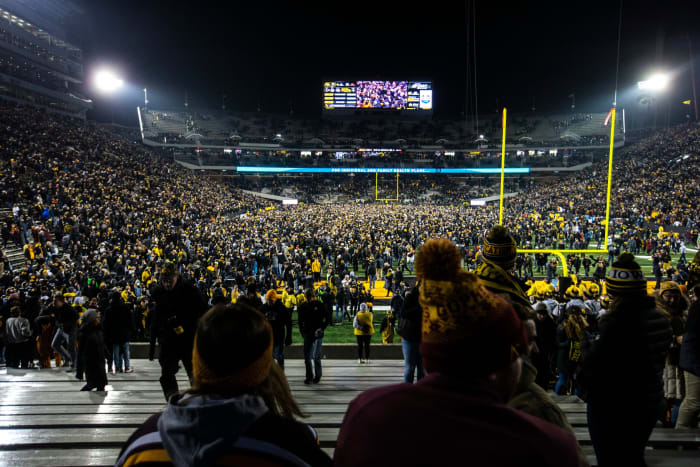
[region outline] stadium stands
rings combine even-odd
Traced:
[[[319,120],[315,121],[288,116],[214,111],[170,112],[154,110],[143,111],[144,131],[155,132],[156,142],[162,142],[162,138],[176,136],[181,129],[170,124],[174,121],[189,122],[188,129],[201,134],[206,144],[223,145],[239,145],[255,143],[278,144],[280,148],[343,147],[393,147],[435,150],[475,148],[477,139],[483,134],[485,140],[497,143],[501,137],[500,123],[493,121],[482,122],[478,135],[471,122],[439,120],[423,122],[385,119]],[[507,138],[511,144],[559,146],[606,146],[610,127],[603,125],[606,114],[588,114],[576,116],[554,116],[548,119],[528,116],[514,117],[508,128]],[[163,114],[170,117],[161,121]],[[617,134],[622,134],[621,124]]]
[[[3,102],[0,106],[0,144],[5,155],[0,161],[0,195],[4,260],[0,286],[5,302],[17,291],[32,323],[57,290],[78,297],[123,291],[136,323],[135,339],[145,339],[149,329],[144,325],[149,309],[145,300],[156,283],[153,274],[165,260],[173,261],[209,300],[218,280],[232,297],[252,282],[260,291],[283,285],[314,287],[308,271],[315,254],[322,258],[324,279],[352,274],[364,278],[373,259],[395,266],[410,284],[414,275],[400,266],[429,238],[447,236],[460,246],[465,267],[475,268],[486,231],[498,222],[497,206],[473,207],[465,205],[470,199],[495,195],[500,187],[496,179],[473,179],[423,175],[401,176],[401,204],[375,203],[373,175],[306,177],[210,177],[211,173],[188,170],[172,162],[170,148],[152,148],[136,143],[136,130],[108,127]],[[136,360],[137,373],[111,375],[112,386],[107,394],[78,393],[74,376],[57,369],[9,369],[0,374],[2,416],[0,462],[14,465],[69,464],[80,462],[111,463],[124,440],[147,415],[162,408],[155,364]],[[618,152],[613,169],[611,245],[643,255],[677,258],[682,240],[690,249],[698,239],[700,125],[690,124],[657,133]],[[576,172],[508,180],[513,196],[505,201],[504,219],[519,246],[543,248],[594,247],[603,243],[607,162],[598,161]],[[300,385],[301,361],[289,361],[292,389],[320,432],[323,447],[332,450],[347,403],[364,388],[401,380],[400,361],[361,368],[346,362],[329,362],[323,386],[309,388]],[[696,431],[684,432],[658,427],[650,438],[648,455],[660,464],[697,460],[698,439]],[[150,125],[182,139],[210,116],[148,112]],[[584,413],[585,405],[571,397],[559,401],[588,457],[592,455]],[[242,134],[263,135],[263,129],[292,128],[306,132],[306,126],[278,126],[279,122],[250,118],[237,124]],[[305,204],[285,206],[249,195],[244,190],[298,197]],[[679,261],[663,274],[681,279],[687,264]],[[411,123],[399,122],[390,131],[411,131]],[[344,128],[344,124],[319,124],[319,130]],[[581,128],[599,123],[569,122]],[[609,258],[599,258],[604,268],[609,267]],[[224,131],[212,124],[205,131]],[[339,329],[352,332],[349,322]]]

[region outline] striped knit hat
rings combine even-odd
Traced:
[[[516,258],[516,243],[512,236],[508,233],[507,229],[500,225],[496,225],[491,228],[487,236],[484,240],[483,251],[484,258],[497,264],[507,270],[511,269],[515,264]]]
[[[608,273],[605,281],[607,292],[613,295],[617,295],[641,293],[647,294],[647,284],[643,273],[639,265],[632,254],[626,252],[621,254],[616,262],[614,262]]]

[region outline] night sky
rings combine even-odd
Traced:
[[[135,106],[143,102],[143,86],[149,89],[150,108],[181,109],[187,92],[190,108],[221,108],[223,94],[228,109],[282,113],[318,117],[321,112],[321,87],[323,79],[417,79],[433,81],[435,118],[460,118],[465,108],[468,52],[467,43],[467,8],[473,1],[390,2],[368,1],[339,2],[207,1],[74,1],[87,11],[77,37],[84,49],[86,74],[101,64],[110,64],[120,71],[129,85],[119,95],[107,98],[92,93],[96,103],[93,118],[135,122]],[[614,91],[619,1],[600,2],[516,2],[476,1],[476,61],[479,115],[495,114],[504,104],[512,112],[530,112],[534,102],[537,112],[570,112],[570,94],[575,93],[577,111],[604,111],[610,108]],[[693,1],[624,1],[619,84],[619,105],[632,109],[639,99],[636,83],[658,69],[673,72],[673,87],[664,96],[674,117],[688,112],[680,101],[692,98],[687,33],[691,36],[697,63],[700,56],[700,29]]]

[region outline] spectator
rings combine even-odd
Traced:
[[[512,395],[520,375],[520,354],[525,351],[526,341],[522,324],[509,304],[485,290],[476,276],[461,269],[459,252],[450,241],[443,239],[428,241],[418,253],[416,264],[417,277],[421,279],[420,300],[424,316],[422,351],[428,375],[415,385],[399,384],[365,391],[350,404],[340,431],[334,457],[335,465],[447,465],[468,454],[471,465],[515,465],[526,459],[534,465],[578,465],[575,438],[558,427],[508,407],[504,404]],[[399,440],[407,446],[420,446],[424,448],[397,451],[384,448],[394,446]],[[401,426],[400,432],[392,428]]]
[[[197,322],[206,306],[198,290],[192,285],[180,277],[174,264],[167,261],[160,271],[159,285],[152,294],[157,306],[152,321],[151,338],[149,354],[149,360],[153,361],[154,355],[156,338],[159,345],[159,363],[161,367],[160,383],[166,399],[178,392],[178,384],[175,377],[181,361],[191,382],[192,380],[192,349]]]
[[[100,324],[100,317],[98,313],[95,309],[88,309],[83,315],[79,331],[78,351],[76,373],[76,377],[80,380],[85,376],[86,383],[81,389],[81,391],[90,391],[95,388],[98,391],[104,391],[105,387],[108,383],[105,367],[104,341]]]
[[[266,303],[263,307],[265,317],[268,319],[273,332],[273,356],[280,368],[284,369],[284,347],[292,344],[292,326],[291,313],[282,303],[278,298],[276,291],[271,288],[266,294]]]
[[[78,317],[73,307],[66,303],[62,292],[57,292],[54,296],[54,301],[50,313],[56,317],[58,328],[51,345],[54,350],[61,354],[63,361],[63,366],[70,366],[70,372],[75,371],[76,361],[76,345],[77,325]]]
[[[360,310],[353,320],[353,331],[357,341],[358,351],[358,363],[365,363],[369,364],[370,345],[371,337],[374,333],[373,318],[373,313],[368,308],[366,303],[362,303],[360,306]]]
[[[560,395],[572,393],[580,396],[580,390],[575,380],[575,374],[580,362],[582,349],[586,344],[588,335],[587,330],[588,324],[585,318],[585,310],[576,306],[568,306],[565,311],[564,320],[557,326],[556,337],[558,347],[557,356],[557,368],[559,375],[555,388],[555,392]]]
[[[394,329],[395,325],[395,318],[394,313],[392,309],[386,311],[386,313],[382,320],[380,327],[380,332],[382,339],[382,344],[393,344],[395,331]]]
[[[35,321],[38,329],[37,344],[39,355],[40,368],[51,368],[51,359],[53,354],[57,368],[61,366],[61,357],[59,353],[52,350],[51,343],[57,331],[56,318],[54,314],[51,314],[51,307],[44,307]]]
[[[587,404],[588,427],[598,463],[601,467],[616,465],[644,466],[644,448],[657,421],[664,412],[663,370],[672,334],[669,320],[656,309],[654,298],[647,296],[645,280],[640,267],[630,253],[622,253],[609,270],[606,280],[606,289],[612,300],[608,310],[602,317],[599,324],[599,337],[583,355],[582,369],[579,381]],[[635,387],[621,398],[610,388]]]
[[[574,435],[573,430],[565,414],[544,389],[536,383],[537,370],[532,363],[532,358],[539,353],[537,342],[537,328],[535,322],[534,313],[519,316],[525,324],[528,340],[526,352],[522,356],[522,369],[520,377],[515,393],[508,403],[509,406],[556,425]],[[578,452],[580,466],[589,466],[587,459],[579,445]]]
[[[313,289],[310,288],[304,293],[306,301],[299,306],[298,311],[298,318],[299,330],[304,340],[303,347],[306,373],[304,384],[319,383],[322,376],[322,366],[321,362],[323,337],[326,328],[331,322],[331,318],[323,304],[317,300],[316,295]]]
[[[6,326],[6,336],[7,340],[6,359],[8,368],[16,368],[29,369],[32,358],[32,351],[31,342],[32,330],[29,322],[23,315],[20,306],[13,306],[10,311],[10,317],[7,321]]]
[[[697,427],[700,414],[700,282],[691,291],[693,302],[689,310],[686,330],[681,340],[679,366],[683,370],[686,391],[685,396],[680,406],[676,428],[692,428]]]
[[[137,429],[127,441],[115,465],[150,465],[154,455],[165,465],[190,466],[225,465],[256,465],[260,464],[330,466],[332,460],[320,449],[317,433],[310,427],[294,419],[304,415],[294,400],[283,372],[273,361],[273,335],[269,323],[261,313],[245,304],[218,305],[209,310],[198,322],[193,352],[193,383],[191,391],[173,396],[163,413],[153,415]]]
[[[408,383],[413,383],[414,379],[421,380],[425,375],[420,351],[420,347],[422,332],[421,328],[422,324],[422,311],[419,301],[420,281],[406,294],[406,298],[403,309],[399,315],[399,323],[397,329],[397,334],[401,335],[402,350],[405,364],[404,381]]]
[[[129,341],[134,331],[133,318],[132,313],[128,305],[124,302],[117,288],[110,293],[109,304],[104,316],[103,325],[107,340],[112,346],[112,356],[114,373],[131,373],[133,370],[130,365],[130,350]]]
[[[684,384],[682,371],[679,367],[680,355],[680,348],[686,325],[686,314],[689,304],[677,283],[670,281],[664,281],[655,293],[657,309],[665,314],[671,325],[672,331],[672,337],[663,374],[664,388],[664,395],[666,402],[666,413],[662,420],[666,426],[675,426],[681,402],[684,397]]]

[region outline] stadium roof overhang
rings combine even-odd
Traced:
[[[580,140],[581,138],[580,136],[574,133],[568,133],[561,135],[560,139],[565,140]]]

